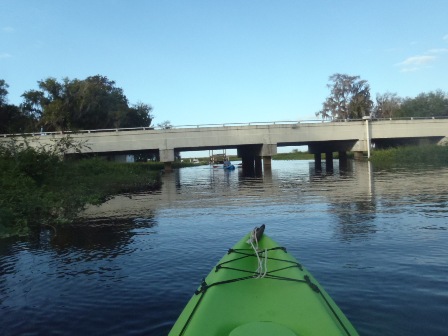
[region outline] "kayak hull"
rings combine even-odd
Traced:
[[[230,250],[204,280],[179,317],[169,335],[208,335],[212,336],[265,335],[273,334],[278,335],[358,335],[355,329],[336,304],[308,271],[289,253],[266,235],[262,236],[259,242],[259,258],[247,242],[251,235],[247,235]],[[259,259],[263,265],[263,277],[256,271],[259,265]]]

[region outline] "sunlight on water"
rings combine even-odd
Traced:
[[[259,177],[245,177],[240,169],[230,172],[205,166],[186,168],[164,175],[162,189],[157,192],[118,196],[99,207],[94,206],[87,209],[78,223],[60,230],[55,238],[50,231],[29,239],[0,241],[0,335],[32,334],[165,335],[201,280],[228,249],[254,226],[267,225],[266,233],[284,246],[310,270],[343,310],[362,335],[446,335],[445,319],[448,314],[448,264],[446,243],[448,236],[448,169],[375,171],[368,162],[352,162],[347,171],[339,171],[336,160],[334,173],[316,175],[312,161],[273,161],[273,168]]]

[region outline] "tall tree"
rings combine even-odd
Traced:
[[[60,130],[95,129],[149,126],[152,120],[152,106],[140,103],[130,107],[128,101],[121,88],[115,87],[115,82],[104,76],[97,75],[88,77],[83,80],[64,78],[62,83],[51,77],[39,82],[39,90],[31,90],[24,93],[23,109],[34,115],[38,116],[40,123],[47,131]]]
[[[373,104],[372,100],[370,98],[370,86],[366,80],[361,80],[359,76],[351,76],[344,74],[340,74],[336,73],[329,77],[330,82],[327,86],[331,92],[330,96],[324,102],[321,110],[316,113],[316,116],[320,116],[324,119],[345,119],[352,118],[356,119],[370,115]]]
[[[397,96],[396,92],[394,93],[387,92],[383,94],[376,94],[376,104],[374,108],[373,115],[376,118],[389,118],[396,117],[399,113],[403,99]]]

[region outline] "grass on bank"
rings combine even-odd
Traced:
[[[448,164],[448,146],[432,145],[423,145],[421,146],[410,146],[376,150],[372,152],[370,160],[377,167],[406,166],[426,165],[439,166],[444,166]]]

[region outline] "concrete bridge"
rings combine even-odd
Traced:
[[[342,165],[348,151],[355,152],[355,158],[367,153],[368,157],[372,149],[406,144],[437,143],[448,142],[448,118],[435,118],[389,119],[373,120],[366,118],[362,120],[324,121],[292,121],[257,123],[189,126],[181,126],[168,129],[141,128],[123,129],[91,130],[72,132],[57,132],[13,135],[9,134],[0,135],[0,141],[6,141],[13,136],[19,139],[25,137],[31,145],[47,144],[68,135],[76,141],[83,141],[86,146],[82,151],[86,153],[94,153],[116,155],[125,153],[129,154],[140,151],[152,151],[158,153],[167,170],[171,170],[171,164],[175,159],[177,153],[187,151],[226,149],[237,149],[238,156],[242,158],[243,168],[259,170],[263,164],[270,167],[272,157],[280,146],[298,146],[307,145],[310,152],[315,154],[316,169],[320,169],[321,153],[325,153],[327,168],[331,169],[334,152],[338,152]]]

